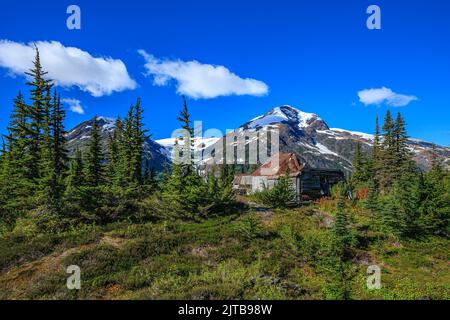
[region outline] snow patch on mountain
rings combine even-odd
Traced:
[[[335,128],[331,128],[330,130],[331,132],[344,133],[351,135],[358,136],[362,138],[370,141],[374,141],[375,137],[373,134],[369,134],[361,132],[355,131],[351,131],[343,129]]]
[[[164,152],[169,158],[173,158],[173,153],[176,143],[179,145],[184,145],[184,141],[182,139],[174,138],[168,138],[164,139],[161,139],[154,141],[163,147],[164,148]],[[211,138],[196,137],[194,140],[194,148],[196,151],[200,151],[205,150],[214,145],[220,138],[213,137]]]
[[[339,157],[340,156],[336,153],[327,148],[326,146],[317,142],[316,141],[315,147],[318,149],[321,154],[325,154],[332,155]]]
[[[281,123],[296,123],[301,130],[308,127],[316,120],[323,121],[316,114],[304,112],[289,105],[277,107],[265,114],[255,118],[251,120],[244,126],[249,129],[259,128],[274,124]]]

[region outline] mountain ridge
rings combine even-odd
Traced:
[[[337,128],[330,128],[326,122],[316,114],[305,112],[290,105],[282,105],[271,109],[264,114],[254,118],[235,129],[233,135],[244,135],[246,130],[255,131],[275,125],[279,130],[280,138],[280,152],[295,152],[302,161],[311,167],[326,169],[340,169],[347,173],[351,172],[353,156],[357,143],[361,143],[361,147],[364,152],[370,153],[373,145],[374,135],[367,133]],[[450,167],[450,148],[440,146],[436,144],[418,139],[410,138],[407,143],[413,153],[414,157],[420,168],[425,169],[429,168],[431,163],[432,149],[443,159],[446,165]],[[149,138],[145,143],[146,159],[150,160],[157,170],[162,170],[165,163],[169,163],[173,152],[176,138],[170,138],[154,140]],[[90,136],[90,130],[92,119],[81,123],[67,133],[68,147],[71,156],[77,147],[84,149]],[[195,143],[196,148],[203,154],[203,163],[207,165],[217,160],[215,152],[220,143],[223,143],[224,137],[209,138],[197,137]],[[106,139],[113,131],[115,127],[115,118],[97,117],[103,143],[106,144]]]

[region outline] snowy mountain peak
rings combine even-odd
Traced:
[[[309,128],[307,127],[313,126],[317,129],[325,130],[329,129],[325,122],[319,117],[316,114],[304,112],[292,106],[288,105],[283,106],[275,107],[267,113],[251,120],[251,121],[242,126],[251,129],[260,128],[269,125],[281,123],[286,123],[293,124],[297,125],[299,129]]]

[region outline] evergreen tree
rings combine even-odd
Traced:
[[[42,137],[39,148],[40,149],[39,166],[39,194],[38,198],[39,203],[46,206],[50,209],[55,209],[57,205],[56,200],[56,191],[57,187],[56,184],[57,176],[56,176],[53,158],[53,144],[51,112],[51,89],[48,85],[44,100],[42,117],[41,121],[42,133]]]
[[[416,171],[414,162],[409,161],[400,169],[401,175],[393,184],[388,195],[384,198],[382,210],[382,219],[385,230],[405,238],[415,237],[420,236],[423,232],[423,220],[420,211],[420,205],[423,195],[423,181],[420,174]]]
[[[194,135],[194,129],[191,125],[192,123],[188,109],[187,102],[185,96],[183,96],[183,108],[180,113],[177,119],[181,124],[181,128],[183,129],[183,139],[184,143],[182,148],[181,146],[181,151],[183,155],[183,162],[189,162],[187,163],[183,163],[182,166],[183,170],[186,171],[186,174],[190,174],[193,170],[194,158],[194,142],[195,144]]]
[[[61,98],[55,89],[53,99],[52,119],[53,139],[53,155],[54,169],[57,176],[62,180],[66,173],[67,169],[68,157],[68,153],[66,147],[67,142],[65,136],[66,132],[64,126],[65,113],[64,109],[61,104]]]
[[[354,156],[352,166],[353,170],[352,171],[351,183],[355,186],[366,183],[370,178],[370,167],[371,165],[367,156],[363,152],[361,148],[361,143],[357,142]]]
[[[121,149],[121,159],[123,172],[124,176],[124,180],[125,186],[129,186],[133,183],[135,175],[134,154],[134,130],[133,125],[134,111],[134,107],[135,106],[131,105],[127,114],[126,118],[124,119],[123,130],[120,149]]]
[[[144,111],[141,105],[141,100],[139,97],[134,107],[133,128],[133,141],[132,160],[133,174],[132,174],[134,182],[140,185],[143,183],[142,174],[142,169],[144,157],[144,144],[147,138],[150,138],[146,134],[148,131],[144,129],[143,120],[143,115]]]
[[[374,179],[370,179],[369,182],[368,195],[366,201],[365,206],[372,214],[373,215],[379,210],[378,195],[378,189],[376,183]]]
[[[349,250],[352,240],[352,236],[349,227],[349,219],[347,214],[345,210],[345,199],[346,193],[342,192],[340,193],[336,209],[336,220],[334,226],[334,230],[333,228],[334,234],[335,244],[340,256],[345,256]]]
[[[103,162],[103,155],[101,143],[100,138],[100,134],[97,119],[97,117],[94,117],[92,122],[91,137],[89,145],[89,148],[86,159],[86,179],[88,186],[93,187],[98,187],[102,185],[104,177]]]
[[[347,300],[351,298],[351,264],[350,260],[351,256],[351,252],[350,252],[353,240],[353,236],[350,228],[348,215],[345,210],[345,200],[347,192],[346,186],[341,186],[338,201],[336,208],[336,218],[333,229],[333,246],[330,257],[328,258],[331,270],[330,277],[332,281],[327,287],[330,298],[341,300]]]
[[[129,145],[125,139],[124,126],[124,122],[119,118],[117,118],[115,124],[115,128],[112,139],[108,145],[108,157],[111,159],[112,163],[108,163],[107,171],[113,180],[111,182],[117,187],[121,188],[126,186],[126,179],[129,167],[127,152]]]
[[[68,174],[66,178],[65,200],[69,208],[73,209],[73,214],[78,214],[82,209],[86,200],[85,187],[86,186],[85,175],[82,157],[82,153],[78,148],[75,153],[75,158],[70,161],[70,165]]]
[[[392,185],[394,181],[398,168],[395,166],[397,165],[396,154],[395,124],[392,118],[390,111],[388,109],[385,119],[383,127],[383,136],[382,147],[380,151],[379,157],[379,167],[377,173],[378,175],[377,180],[379,183],[381,190],[385,191],[389,189]]]
[[[427,234],[446,236],[450,235],[449,225],[450,217],[450,172],[444,168],[442,160],[437,157],[436,150],[433,150],[432,169],[424,175],[424,188],[423,193],[424,197],[420,209],[422,214],[424,231]]]
[[[380,133],[379,122],[379,118],[377,115],[376,119],[375,130],[374,138],[374,142],[372,150],[372,155],[369,161],[369,167],[370,179],[373,179],[377,188],[378,188],[379,182],[377,179],[379,176],[380,164],[381,142]]]
[[[108,179],[109,184],[113,185],[117,182],[118,172],[119,160],[120,154],[119,156],[120,129],[116,128],[113,133],[108,136],[107,149],[107,162],[105,171]],[[117,126],[117,120],[116,123]]]
[[[402,116],[401,116],[400,112],[398,112],[395,124],[394,130],[395,144],[396,160],[398,168],[402,167],[405,163],[410,157],[410,153],[407,146],[407,142],[408,138],[406,128],[406,123]]]
[[[2,160],[2,164],[0,174],[0,197],[1,219],[6,223],[10,224],[23,212],[30,208],[34,205],[33,196],[35,189],[34,181],[32,181],[30,174],[31,163],[33,160],[29,151],[30,143],[28,130],[29,128],[28,119],[28,112],[22,95],[20,91],[14,101],[14,105],[8,129],[8,134],[3,141]]]
[[[40,59],[39,49],[36,46],[36,55],[33,64],[33,69],[25,73],[32,79],[26,84],[31,87],[30,91],[31,95],[32,104],[28,109],[29,118],[31,120],[27,128],[30,143],[29,150],[32,160],[30,163],[29,173],[32,178],[37,179],[40,177],[39,168],[40,161],[42,140],[43,126],[45,114],[45,94],[49,86],[51,86],[51,81],[44,78],[47,73],[43,70]]]
[[[283,176],[281,176],[275,185],[270,189],[266,188],[262,191],[255,194],[255,198],[260,202],[266,205],[271,206],[275,208],[285,208],[296,201],[297,196],[288,172]]]

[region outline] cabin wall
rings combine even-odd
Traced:
[[[304,170],[300,176],[299,180],[300,188],[300,192],[303,197],[313,199],[331,195],[331,188],[336,184],[341,181],[345,179],[344,175],[341,171],[321,170]]]

